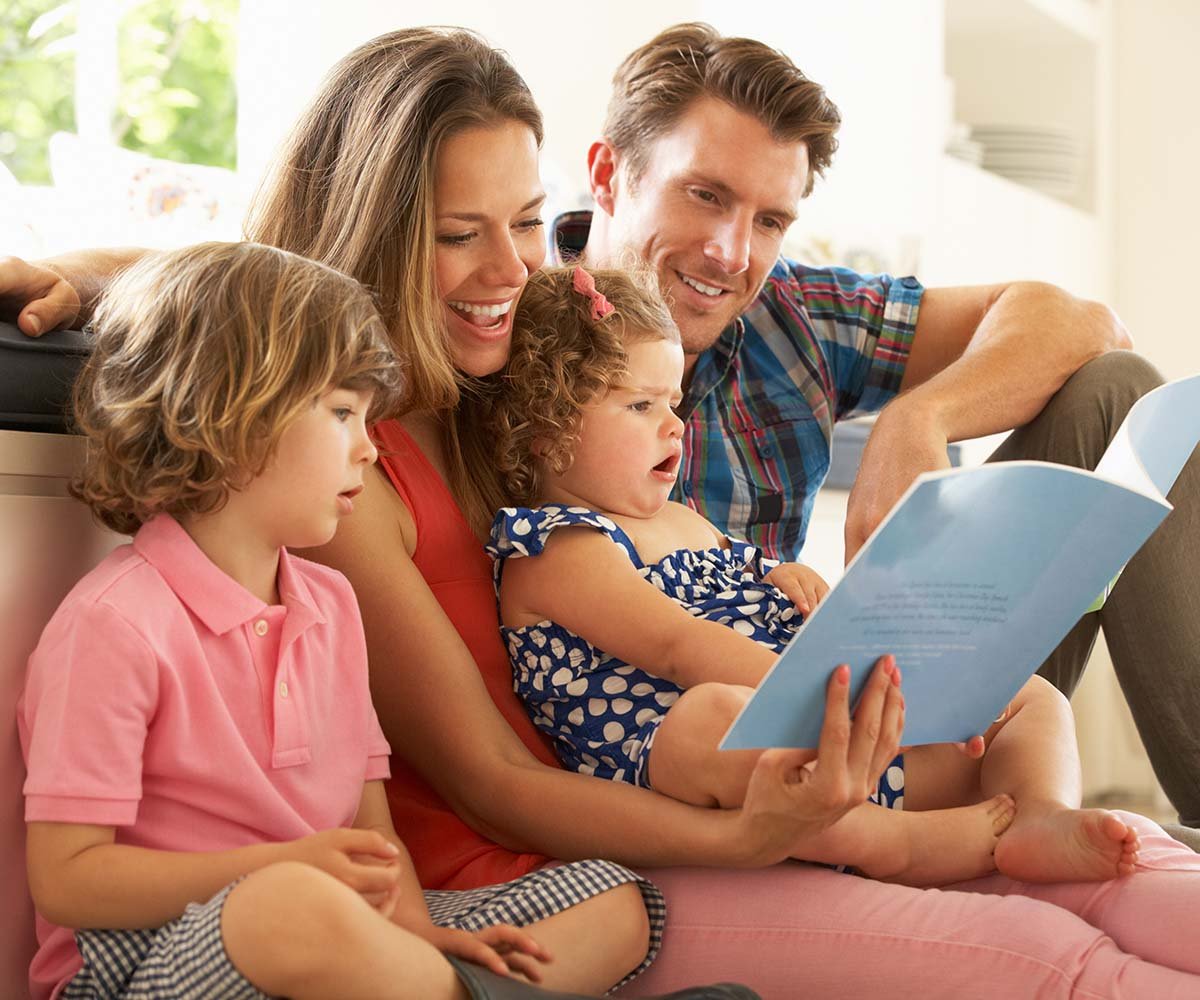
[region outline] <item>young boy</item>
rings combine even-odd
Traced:
[[[506,923],[533,906],[529,880],[552,881],[575,866],[539,872],[491,892],[486,906],[466,900],[442,920],[478,928],[474,933],[435,925],[390,819],[382,786],[390,753],[370,702],[365,644],[354,594],[342,575],[289,555],[286,548],[324,545],[352,506],[377,452],[366,431],[369,416],[397,409],[399,370],[369,296],[357,283],[320,264],[255,244],[208,244],[152,258],[115,283],[96,315],[95,352],[77,387],[76,414],[89,443],[87,463],[73,490],[109,528],[135,535],[74,587],[45,629],[31,662],[17,721],[29,777],[25,785],[29,882],[38,913],[39,950],[30,971],[35,996],[462,997],[494,995],[544,995],[533,987],[444,960],[443,954],[536,980],[549,956],[530,935]],[[590,927],[614,981],[643,961],[647,919],[634,875],[611,865],[608,884],[590,893],[616,921]],[[520,922],[572,908],[569,900]]]

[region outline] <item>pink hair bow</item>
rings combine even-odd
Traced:
[[[601,320],[614,311],[615,307],[610,303],[604,295],[597,290],[594,277],[582,267],[577,266],[574,270],[573,279],[573,287],[575,291],[589,298],[592,304],[591,317],[593,321]]]

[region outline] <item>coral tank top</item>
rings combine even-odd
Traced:
[[[397,420],[376,423],[372,432],[380,453],[379,463],[414,519],[419,540],[412,560],[471,653],[494,704],[531,753],[544,764],[559,766],[551,748],[533,725],[513,689],[511,667],[500,633],[490,559],[469,527],[441,477]],[[421,886],[432,889],[466,889],[512,880],[548,862],[546,856],[510,851],[471,829],[407,763],[392,757],[392,776],[386,786],[390,810],[397,832],[411,854]],[[395,669],[407,667],[400,657]],[[472,738],[466,727],[461,738]]]

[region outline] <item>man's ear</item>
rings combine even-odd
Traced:
[[[609,216],[613,215],[619,180],[620,155],[607,140],[602,138],[592,144],[588,153],[588,165],[590,190],[597,207]]]

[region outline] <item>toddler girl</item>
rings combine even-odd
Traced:
[[[365,642],[354,594],[341,574],[288,554],[286,546],[322,546],[350,512],[376,451],[366,431],[370,414],[395,412],[400,381],[382,322],[358,283],[320,264],[255,244],[209,244],[150,258],[113,285],[96,315],[95,351],[77,387],[76,418],[89,439],[87,465],[73,489],[111,529],[135,535],[83,579],[60,604],[32,656],[17,721],[28,774],[25,789],[29,883],[37,910],[40,947],[30,971],[35,996],[415,996],[489,996],[486,970],[537,978],[548,955],[529,934],[500,922],[522,917],[537,894],[520,881],[466,896],[435,893],[439,910],[473,932],[435,925],[389,815],[383,788],[390,752],[371,706]],[[641,951],[605,952],[614,982],[644,955],[646,915],[631,874],[615,867],[607,888],[626,904],[613,930]],[[534,987],[505,979],[505,997],[545,995]],[[525,876],[553,884],[563,869]]]
[[[757,752],[716,750],[720,738],[787,641],[828,588],[815,572],[799,564],[775,564],[746,542],[725,537],[696,511],[670,500],[681,468],[683,423],[678,413],[686,362],[670,312],[647,278],[617,271],[592,272],[576,267],[544,271],[530,279],[514,317],[513,352],[503,387],[492,404],[491,426],[510,504],[496,516],[490,541],[504,637],[512,660],[515,686],[537,725],[551,738],[564,765],[583,773],[640,784],[688,802],[728,808],[740,804]],[[1035,676],[985,736],[986,756],[974,761],[951,746],[914,748],[894,761],[870,799],[831,827],[794,845],[798,859],[854,866],[869,875],[922,886],[960,880],[999,870],[1027,880],[1107,879],[1132,871],[1138,847],[1134,832],[1110,812],[1078,809],[1080,789],[1069,706],[1054,689]]]

